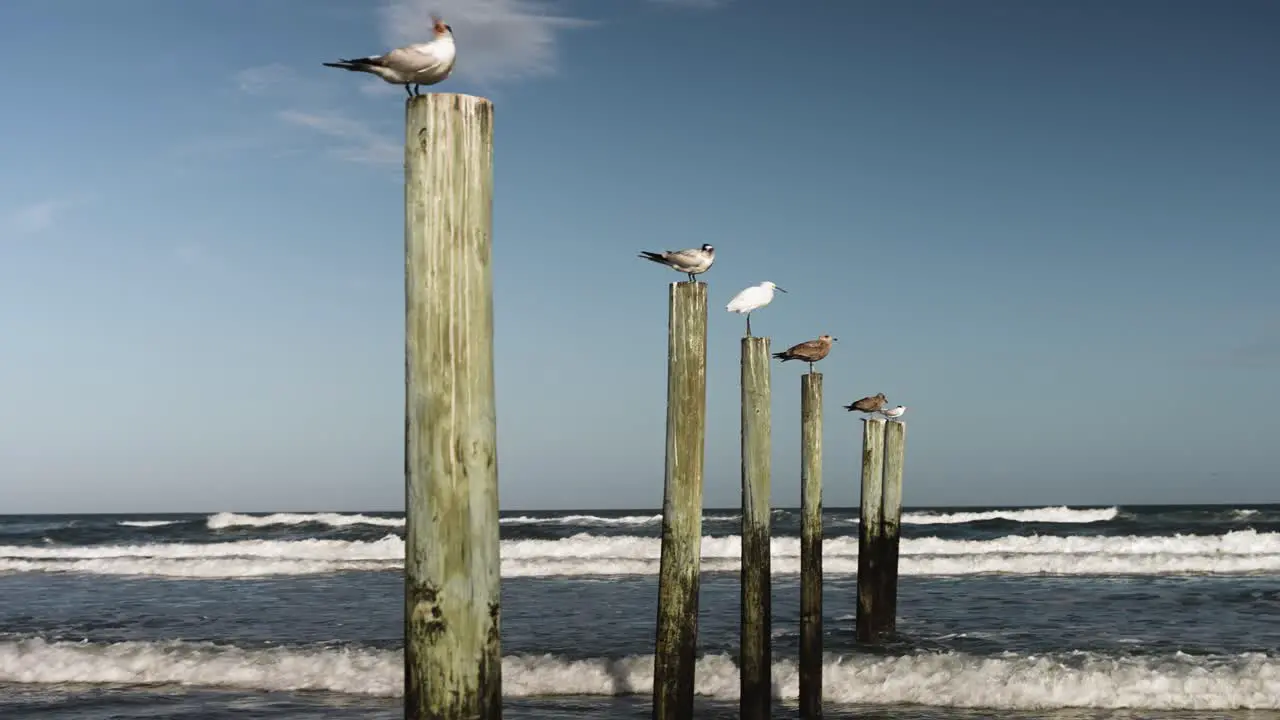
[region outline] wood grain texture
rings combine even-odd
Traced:
[[[425,94],[406,102],[405,189],[406,395],[405,416],[406,555],[405,560],[405,718],[413,720],[495,720],[501,718],[500,575],[491,260],[493,165],[493,106],[487,99],[459,94]]]
[[[823,662],[823,599],[822,544],[823,540],[822,491],[823,379],[821,372],[801,375],[801,533],[800,556],[801,574],[800,607],[799,694],[800,717],[804,720],[816,720],[822,717]]]
[[[880,557],[884,585],[880,612],[883,619],[879,624],[881,633],[891,635],[896,632],[896,617],[898,574],[906,427],[902,421],[889,420],[885,427],[883,485],[881,508]]]
[[[857,584],[858,604],[856,612],[856,637],[859,642],[873,642],[880,638],[881,607],[879,602],[884,582],[879,555],[882,518],[884,430],[885,420],[878,418],[870,418],[863,421],[863,443]]]
[[[771,506],[771,396],[769,354],[769,337],[744,337],[741,341],[741,498],[742,507],[740,610],[740,719],[745,720],[768,720],[772,701],[771,646]]]
[[[707,284],[683,282],[669,284],[668,386],[664,496],[655,649],[652,717],[656,720],[689,720],[693,717],[694,677],[696,659],[706,413]]]

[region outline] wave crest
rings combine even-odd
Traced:
[[[903,704],[1002,709],[1089,708],[1194,709],[1280,709],[1280,660],[1265,655],[1116,657],[1079,653],[1053,655],[980,657],[956,652],[894,656],[860,655],[831,656],[824,663],[824,698],[828,703]],[[395,697],[403,693],[403,655],[398,651],[358,648],[243,648],[205,643],[164,642],[78,643],[31,640],[0,642],[0,682],[42,684],[63,683],[204,686],[269,691],[319,690],[339,693]],[[652,656],[571,660],[550,655],[521,655],[503,657],[504,697],[575,696],[609,696],[651,693],[653,680]],[[696,667],[695,690],[701,696],[728,701],[739,697],[737,664],[727,654],[700,657]],[[777,698],[796,700],[799,670],[792,660],[779,660],[773,669]]]

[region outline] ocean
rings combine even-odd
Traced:
[[[1280,720],[1280,506],[912,508],[904,512],[897,641],[883,647],[862,647],[854,639],[857,510],[825,510],[825,706],[827,718],[977,719],[1226,718]],[[3,720],[188,718],[335,719],[402,718],[402,513],[367,513],[0,516],[0,716]],[[503,512],[502,527],[504,716],[508,718],[649,718],[661,516],[652,511]],[[736,718],[739,518],[735,509],[704,511],[703,571],[696,688],[698,718]],[[791,508],[773,511],[773,629],[776,717],[797,717],[799,514]]]

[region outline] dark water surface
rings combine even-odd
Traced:
[[[1280,718],[1280,506],[1014,509],[935,508],[909,511],[904,519],[898,641],[887,648],[859,647],[853,636],[857,511],[828,509],[825,547],[826,715],[832,718]],[[0,516],[0,718],[401,718],[402,517],[387,513],[222,515],[125,516]],[[503,514],[503,631],[505,718],[648,718],[659,526],[656,511],[577,512]],[[708,510],[704,530],[697,717],[736,718],[738,598],[736,512]],[[798,628],[798,515],[781,509],[774,512],[774,677],[779,690],[777,717],[795,717]]]

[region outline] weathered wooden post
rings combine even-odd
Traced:
[[[881,555],[884,589],[882,600],[884,623],[882,632],[892,634],[896,632],[896,618],[900,537],[900,525],[902,506],[902,489],[904,469],[906,425],[902,421],[890,420],[885,424],[883,485],[881,511]]]
[[[496,720],[501,719],[500,574],[491,261],[493,133],[493,105],[484,98],[455,94],[427,94],[407,100],[405,160],[405,251],[406,319],[405,481],[406,487],[404,703],[406,720]]]
[[[811,372],[801,376],[801,536],[800,555],[801,573],[800,606],[799,701],[800,717],[806,720],[816,720],[822,717],[823,668],[823,593],[822,552],[823,532],[822,507],[822,374]]]
[[[707,291],[706,283],[671,283],[669,297],[668,382],[665,477],[653,691],[653,719],[658,720],[692,720],[698,620],[704,453],[705,444]]]
[[[856,612],[856,637],[859,642],[874,642],[882,637],[886,627],[883,598],[885,582],[882,557],[883,459],[885,420],[878,418],[870,418],[863,421],[863,452],[862,456],[859,549],[857,580],[858,605]]]
[[[771,518],[770,495],[771,447],[771,398],[769,352],[769,337],[743,337],[741,343],[741,475],[742,529],[741,533],[740,720],[767,720],[770,716],[772,699],[771,648]]]

